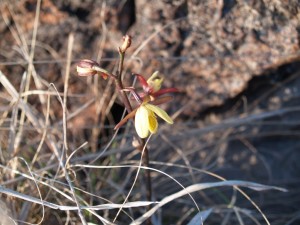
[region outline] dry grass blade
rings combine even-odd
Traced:
[[[48,94],[47,103],[47,108],[45,121],[45,125],[41,140],[38,147],[37,148],[36,152],[32,160],[31,165],[33,166],[42,148],[42,146],[46,138],[47,132],[47,128],[49,124],[50,106],[50,94]]]
[[[9,140],[8,151],[11,156],[15,155],[15,151],[17,143],[19,143],[18,137],[16,137],[16,131],[17,123],[18,107],[16,106],[17,107],[13,107],[12,112],[12,117],[11,115],[12,120],[10,126]],[[23,73],[21,84],[20,91],[19,95],[21,95],[22,91],[24,87],[26,77],[26,73]],[[19,98],[20,100],[20,97]]]
[[[147,145],[150,139],[151,139],[151,135],[150,135],[146,142],[145,143],[145,144],[142,151],[140,160],[139,162],[138,169],[135,176],[134,180],[128,193],[126,196],[125,201],[124,199],[123,205],[125,205],[129,198],[129,196],[130,196],[133,189],[137,181],[138,177],[138,176],[140,173],[140,171],[142,167],[142,162],[143,156],[147,147]],[[113,222],[115,222],[121,211],[123,207],[121,207],[118,211],[115,217]]]
[[[78,210],[78,206],[69,206],[59,205],[46,201],[27,195],[15,191],[4,187],[0,185],[0,192],[7,195],[11,196],[28,201],[34,203],[48,207],[54,209],[58,209],[63,211],[67,211],[70,210],[74,211]],[[158,202],[138,201],[134,202],[129,202],[122,204],[106,204],[91,206],[81,206],[81,209],[88,210],[88,209],[95,210],[106,210],[123,208],[127,208],[140,207],[147,206],[153,204],[157,204]]]
[[[30,174],[30,176],[34,182],[35,185],[39,196],[42,202],[42,196],[41,191],[38,185],[38,181],[35,178],[31,170],[31,169],[27,163],[25,159],[21,158],[20,158],[25,164]],[[43,222],[45,214],[45,209],[43,205],[42,206],[42,217],[40,218],[40,222],[36,223],[38,224],[41,224]],[[30,207],[27,206],[27,204],[23,205],[25,206],[25,210],[28,211],[30,210]]]
[[[212,209],[207,209],[209,210],[205,210],[197,213],[192,219],[192,220],[189,221],[188,225],[199,225],[199,221],[201,221],[202,225],[203,223],[206,219],[212,212]]]
[[[231,127],[235,127],[241,125],[250,124],[256,121],[266,119],[271,117],[284,115],[291,112],[295,112],[300,111],[300,107],[298,106],[294,106],[296,107],[289,107],[271,111],[263,112],[259,114],[251,114],[247,116],[243,115],[239,118],[233,118],[225,120],[218,124],[209,126],[203,128],[199,128],[191,129],[183,133],[180,133],[178,136],[182,137],[181,138],[185,137],[189,137],[195,135],[199,135],[204,134],[210,132],[217,131]]]
[[[64,171],[65,178],[67,181],[72,194],[74,199],[73,199],[77,206],[77,211],[83,225],[86,225],[87,223],[82,213],[80,204],[78,200],[75,192],[74,187],[68,174],[67,167],[68,167],[62,160],[66,161],[66,156],[68,153],[69,148],[68,144],[67,135],[67,110],[66,106],[68,87],[69,75],[70,71],[70,67],[72,52],[73,45],[74,41],[74,37],[73,34],[69,34],[68,47],[68,53],[65,79],[64,88],[64,99],[62,100],[58,93],[58,98],[60,102],[63,109],[63,134],[64,150],[62,155],[63,159],[61,157],[60,162],[60,164]]]
[[[45,201],[44,201],[40,199],[27,195],[23,194],[13,190],[6,188],[2,186],[0,186],[0,192],[9,196],[15,197],[21,199],[34,203],[42,205],[55,209],[59,209],[60,207],[61,206]]]
[[[30,121],[35,128],[40,132],[41,132],[41,125],[39,121],[34,114],[28,105],[20,99],[19,102],[18,106],[23,110]],[[17,102],[19,98],[19,94],[4,74],[0,71],[0,82],[4,87],[10,95],[12,97],[13,101]]]
[[[18,93],[11,83],[4,74],[0,71],[0,82],[11,96],[13,101],[18,103],[18,107],[23,110],[28,119],[36,130],[37,130],[39,134],[40,132],[42,135],[43,131],[42,127],[44,126],[37,116],[33,113],[33,111],[28,104],[27,104],[21,99],[19,99],[19,95]],[[59,157],[58,149],[54,140],[53,141],[51,137],[48,137],[47,142],[48,145],[50,149],[52,149],[55,154],[58,159]]]
[[[138,225],[141,224],[148,218],[152,215],[160,208],[166,204],[176,199],[188,194],[198,191],[206,189],[211,188],[226,186],[234,186],[245,187],[258,191],[270,190],[287,191],[286,189],[278,187],[259,184],[258,183],[242,181],[222,181],[220,182],[195,184],[185,188],[185,189],[173,194],[168,196],[164,198],[155,206],[141,217],[130,224],[134,225]]]
[[[38,183],[48,187],[50,188],[59,194],[63,197],[69,200],[72,200],[72,198],[64,192],[60,190],[51,184],[48,183],[41,180],[42,177],[35,173],[31,173],[34,175],[30,176],[17,170],[7,167],[4,166],[0,164],[0,168],[1,168],[5,170],[9,171],[12,173],[16,174],[25,179],[32,180]],[[11,180],[7,182],[3,182],[3,186],[6,185],[8,185],[13,181]],[[53,182],[57,182],[59,181],[55,181]]]

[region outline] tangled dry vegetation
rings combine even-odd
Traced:
[[[152,224],[253,224],[294,225],[300,223],[299,164],[300,79],[299,54],[299,3],[292,1],[287,5],[282,1],[176,1],[156,1],[154,5],[145,0],[135,1],[63,1],[38,0],[6,1],[0,2],[0,167],[0,224],[37,224],[81,224],[87,222],[94,224],[142,224],[152,217]],[[135,132],[131,122],[117,133],[113,129],[125,112],[110,80],[104,83],[99,77],[79,78],[75,72],[76,61],[83,58],[93,58],[110,71],[116,71],[117,51],[123,32],[129,32],[133,37],[133,44],[125,59],[124,81],[128,86],[134,85],[130,72],[136,72],[148,76],[155,70],[159,70],[167,77],[165,87],[177,86],[181,92],[175,95],[173,103],[165,107],[175,121],[174,126],[160,126],[159,133],[151,137],[147,145],[150,151],[150,168],[141,167],[141,152],[135,148]],[[152,202],[147,201],[144,175],[146,170],[151,170],[153,195]]]

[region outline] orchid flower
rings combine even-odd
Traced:
[[[137,93],[133,87],[126,88],[122,89],[125,91],[130,91],[133,95],[133,96],[140,105],[130,113],[122,120],[115,126],[115,130],[119,128],[126,122],[131,118],[135,117],[134,122],[136,131],[140,138],[144,138],[148,137],[149,133],[153,134],[157,132],[158,126],[157,116],[161,118],[170,124],[173,124],[173,121],[170,117],[164,110],[157,106],[158,105],[172,100],[172,96],[161,96],[161,95],[172,92],[176,92],[179,91],[175,88],[171,88],[161,89],[162,83],[164,79],[157,71],[152,74],[147,81],[143,76],[136,74],[137,77],[141,84],[143,89],[143,93]]]
[[[151,135],[152,134],[157,132],[158,126],[156,115],[158,116],[170,124],[173,124],[173,121],[166,112],[157,106],[148,103],[144,103],[139,106],[136,112],[135,117],[135,128],[139,137],[144,138],[148,137],[150,131]]]

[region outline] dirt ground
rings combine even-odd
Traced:
[[[287,1],[267,0],[249,1],[219,0],[193,1],[189,0],[161,1],[132,0],[122,1],[113,0],[109,1],[42,0],[34,53],[34,68],[40,79],[32,81],[31,90],[48,90],[48,83],[53,83],[63,93],[65,68],[68,45],[68,37],[71,32],[74,36],[74,44],[72,54],[71,76],[69,82],[69,96],[68,107],[70,114],[93,97],[99,100],[106,90],[106,85],[96,80],[80,78],[75,73],[76,62],[80,59],[87,58],[99,61],[102,66],[112,71],[116,70],[117,48],[123,35],[127,33],[133,37],[133,43],[127,54],[125,77],[126,84],[131,85],[132,79],[131,72],[143,74],[149,77],[156,69],[165,75],[165,87],[177,87],[181,92],[176,94],[172,103],[164,107],[169,113],[177,115],[176,122],[172,129],[166,129],[167,142],[164,136],[157,136],[156,141],[166,143],[155,148],[165,149],[166,154],[156,153],[150,156],[154,161],[166,158],[174,163],[185,164],[182,158],[173,156],[175,150],[181,149],[192,167],[211,171],[228,179],[244,180],[287,188],[289,192],[268,191],[260,193],[253,192],[249,194],[274,225],[285,224],[293,225],[300,224],[300,113],[300,2],[296,0]],[[17,90],[21,86],[23,73],[27,70],[36,13],[37,1],[32,0],[0,1],[0,70],[6,75]],[[95,103],[90,104],[83,113],[78,115],[70,121],[74,148],[82,139],[90,142],[94,151],[110,137],[112,130],[106,133],[92,129],[93,125],[107,120],[105,111],[110,102],[110,97],[105,97],[101,108]],[[62,115],[59,102],[53,102],[51,108],[51,120],[56,126]],[[253,216],[262,224],[263,219],[245,199],[237,198],[237,205],[242,208],[250,208]],[[211,190],[204,202],[204,206],[221,205],[222,201]],[[222,212],[207,220],[207,224],[222,224],[226,213]],[[42,113],[42,104],[37,101],[38,96],[31,96],[28,101],[36,108],[36,114]],[[7,110],[8,105],[5,97],[1,97],[0,104],[1,113]],[[2,131],[1,146],[5,146],[5,122],[1,126]],[[211,181],[209,177],[200,174],[196,180],[200,182]],[[121,107],[114,103],[111,110],[120,113]],[[245,219],[245,224],[253,224],[253,220]],[[228,224],[239,224],[238,221],[229,221]],[[2,96],[5,91],[0,85]],[[168,213],[175,209],[170,206]],[[99,141],[99,136],[107,137]]]

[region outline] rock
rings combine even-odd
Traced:
[[[114,68],[115,62],[105,61],[103,59],[118,57],[116,50],[121,41],[122,35],[126,32],[133,36],[133,42],[127,56],[133,54],[141,61],[130,61],[127,73],[134,72],[149,76],[157,69],[167,77],[165,85],[179,88],[183,93],[175,98],[177,109],[184,105],[183,115],[190,116],[196,116],[201,112],[209,107],[222,105],[225,101],[238,95],[246,89],[249,81],[254,77],[264,74],[271,69],[275,69],[284,64],[298,60],[299,42],[299,6],[295,0],[287,2],[265,0],[259,1],[189,1],[185,0],[169,1],[157,1],[153,4],[147,0],[128,1],[120,5],[118,1],[102,2],[85,1],[83,4],[78,1],[56,1],[44,0],[42,4],[40,23],[37,36],[37,40],[47,46],[48,50],[42,47],[36,47],[35,59],[43,60],[64,59],[66,55],[68,33],[75,33],[75,42],[73,54],[74,59],[88,58],[95,59],[102,59],[101,65],[110,70]],[[15,22],[23,29],[25,38],[30,41],[35,13],[34,0],[21,3],[10,3],[18,5],[13,18],[4,3],[2,10],[11,22]],[[57,71],[60,65],[43,64],[35,67],[40,76],[48,82],[58,82],[62,75]],[[0,45],[5,46],[3,51],[9,53],[10,60],[15,60],[20,57],[18,53],[9,49],[13,45],[10,30],[6,30],[2,20],[0,27],[5,38],[0,40]],[[9,68],[10,72],[6,73],[7,68],[0,67],[5,74],[13,73],[14,68]],[[49,54],[49,48],[57,54]],[[0,61],[8,60],[0,55]],[[132,77],[127,75],[127,84]],[[56,17],[51,16],[51,12],[56,13]],[[24,14],[28,19],[24,20]]]

